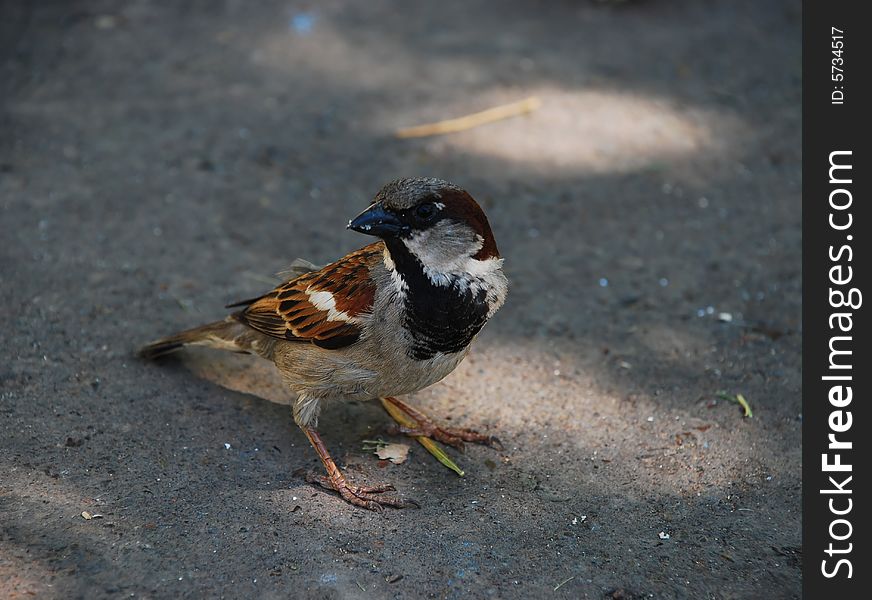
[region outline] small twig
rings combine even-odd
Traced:
[[[357,581],[355,581],[356,585],[364,592],[366,592],[366,590],[364,586],[361,583]]]
[[[556,585],[553,589],[553,591],[556,591],[565,584],[575,578],[575,576],[572,576],[567,579],[563,581]]]
[[[395,136],[402,139],[420,137],[425,137],[462,131],[496,121],[531,112],[539,108],[541,104],[540,99],[534,96],[517,102],[498,106],[475,113],[452,119],[400,129],[395,132]]]

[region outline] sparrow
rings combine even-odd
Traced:
[[[148,344],[139,350],[143,358],[154,359],[191,344],[254,354],[273,362],[293,396],[293,419],[307,437],[325,467],[326,476],[308,476],[308,480],[335,491],[348,503],[372,510],[415,504],[384,492],[396,491],[392,485],[357,486],[349,482],[331,457],[317,429],[319,413],[327,401],[386,399],[418,423],[419,428],[402,430],[409,435],[425,435],[459,447],[464,441],[487,444],[494,439],[472,430],[443,428],[396,396],[414,393],[438,382],[454,370],[468,352],[473,339],[504,303],[508,288],[496,242],[484,212],[468,192],[447,181],[431,178],[407,178],[388,183],[378,192],[367,209],[348,223],[347,228],[380,239],[321,268],[293,277],[266,294],[227,306],[239,309],[224,320],[193,328]]]

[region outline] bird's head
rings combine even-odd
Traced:
[[[461,188],[444,180],[425,178],[411,178],[397,180],[387,184],[376,195],[371,205],[347,225],[349,229],[383,238],[390,249],[400,243],[427,268],[437,272],[448,274],[473,268],[477,262],[498,260],[500,256],[488,221],[483,211],[471,195]]]

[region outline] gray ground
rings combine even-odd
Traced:
[[[396,2],[105,1],[4,3],[0,35],[0,427],[0,595],[11,597],[208,597],[793,598],[800,594],[800,311],[800,9],[798,1],[648,0],[615,5],[583,1],[489,1],[424,3],[415,10]],[[372,514],[302,482],[293,471],[319,465],[286,407],[268,366],[200,353],[157,366],[136,360],[133,349],[153,337],[223,316],[222,304],[265,291],[272,275],[298,256],[323,263],[369,241],[343,228],[383,182],[406,175],[437,175],[464,185],[487,208],[511,281],[509,302],[477,340],[470,358],[450,377],[411,399],[435,416],[500,435],[506,451],[474,448],[456,457],[469,474],[460,480],[415,444],[405,465],[385,465],[361,449],[361,439],[386,436],[387,415],[375,403],[332,405],[321,420],[326,440],[355,481],[393,483],[423,508]],[[537,113],[449,136],[405,141],[392,138],[394,129],[471,112],[532,95],[544,102]],[[755,409],[752,420],[717,392],[742,393]]]

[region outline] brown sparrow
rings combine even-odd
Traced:
[[[458,446],[464,441],[487,443],[492,439],[471,430],[442,429],[418,411],[393,396],[416,392],[444,378],[462,361],[477,333],[502,305],[507,294],[507,282],[492,231],[483,210],[466,191],[444,180],[411,177],[391,182],[379,191],[369,208],[348,223],[349,228],[381,239],[324,267],[293,278],[264,295],[228,306],[242,308],[221,321],[191,329],[149,344],[139,351],[144,358],[155,358],[190,344],[256,354],[275,363],[295,398],[292,415],[317,452],[328,474],[316,480],[352,504],[375,510],[384,505],[402,507],[408,503],[381,493],[395,489],[388,485],[362,487],[349,483],[329,454],[316,428],[322,403],[332,400],[367,400],[384,397],[419,423],[420,428],[403,432],[431,437]]]

